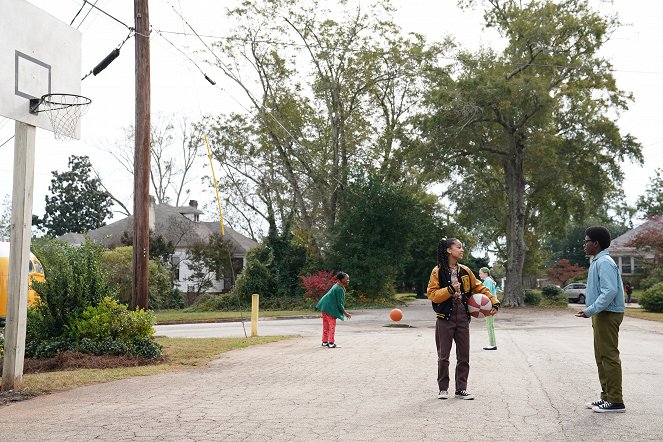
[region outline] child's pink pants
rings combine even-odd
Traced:
[[[322,342],[334,343],[334,338],[336,323],[336,318],[326,313],[322,312],[323,329],[322,338]]]

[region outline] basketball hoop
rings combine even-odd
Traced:
[[[76,130],[81,116],[86,112],[92,100],[83,96],[71,94],[47,94],[37,99],[30,99],[30,113],[36,114],[47,111],[52,126],[55,138],[59,140],[67,140],[76,138]]]

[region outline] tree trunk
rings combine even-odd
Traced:
[[[523,168],[524,164],[524,145],[516,134],[509,134],[509,154],[504,165],[505,172],[506,190],[508,197],[507,244],[506,279],[505,283],[503,305],[507,307],[521,306],[522,282],[525,253],[524,231],[525,227],[525,181]]]

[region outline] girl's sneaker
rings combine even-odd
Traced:
[[[330,348],[335,348],[337,347],[335,343],[331,342],[326,345]]]
[[[328,342],[323,341],[321,345],[324,347],[327,347],[329,345]]]

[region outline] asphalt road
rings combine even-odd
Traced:
[[[336,349],[320,348],[320,320],[261,320],[258,334],[298,334],[298,338],[227,353],[204,369],[131,379],[90,386],[21,402],[0,409],[0,441],[86,441],[90,440],[229,441],[383,441],[387,440],[516,441],[572,441],[581,440],[628,441],[663,440],[663,425],[659,407],[663,385],[662,324],[627,317],[622,326],[620,345],[624,370],[625,414],[599,414],[584,408],[585,401],[597,398],[599,388],[593,355],[590,320],[573,317],[575,309],[502,311],[495,317],[498,351],[482,351],[487,339],[484,321],[474,320],[471,326],[471,368],[468,389],[477,396],[475,401],[437,400],[434,319],[428,302],[417,301],[404,308],[403,328],[389,327],[388,310],[357,311],[351,320],[338,323]],[[244,336],[240,323],[159,326],[160,335]]]

